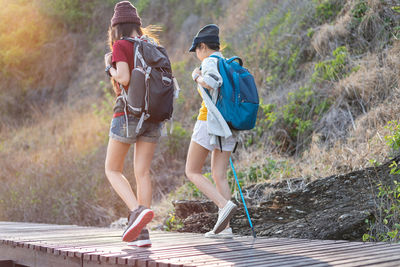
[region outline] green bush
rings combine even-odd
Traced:
[[[0,12],[0,16],[3,22],[8,21],[0,24],[0,63],[2,66],[0,73],[6,77],[9,75],[17,76],[19,79],[23,78],[28,86],[36,77],[31,76],[30,72],[33,70],[40,57],[41,48],[51,37],[50,33],[51,29],[50,21],[39,12],[39,8],[36,2],[32,1],[11,1],[2,6]]]
[[[254,164],[244,170],[246,171],[240,171],[236,170],[239,182],[240,185],[247,184],[264,182],[271,179],[284,177],[288,177],[293,170],[288,161],[284,160],[276,160],[272,158],[266,158],[264,164]],[[227,177],[231,188],[233,193],[235,188],[236,184],[232,169],[229,169]]]
[[[252,38],[254,41],[247,45],[244,57],[247,59],[249,65],[262,69],[266,76],[264,79],[267,85],[273,87],[295,78],[298,74],[298,66],[301,61],[304,49],[301,45],[303,43],[302,36],[297,33],[303,30],[306,26],[307,14],[309,12],[299,8],[299,10],[282,10],[282,6],[278,6],[270,12],[258,20],[257,27]]]
[[[343,7],[344,1],[338,0],[314,0],[312,1],[316,4],[316,8],[315,17],[320,23],[327,21],[329,22],[336,18],[336,17]]]
[[[365,233],[363,236],[363,241],[397,242],[400,242],[400,174],[400,170],[395,160],[390,166],[391,170],[389,173],[397,177],[393,179],[392,184],[388,184],[378,183],[378,193],[376,198],[377,210],[372,221],[366,220],[366,223],[369,224],[369,233]]]
[[[166,140],[166,144],[168,155],[173,158],[184,158],[187,152],[187,148],[190,140],[190,134],[184,129],[180,123],[176,122],[174,122],[172,132],[170,128],[171,126],[167,127],[168,136],[167,136]]]
[[[320,62],[317,63],[314,69],[314,72],[312,76],[312,83],[327,81],[337,81],[347,76],[350,71],[349,68],[349,52],[345,46],[342,46],[335,49],[332,54],[334,58],[332,59]]]
[[[103,88],[103,97],[101,102],[97,104],[96,103],[92,104],[92,109],[95,114],[105,123],[109,123],[110,121],[110,115],[112,112],[113,107],[115,102],[115,95],[111,88],[110,89],[111,85],[107,86],[105,82],[103,81],[99,81],[99,86]]]
[[[366,0],[361,0],[357,2],[357,3],[353,8],[351,12],[353,17],[356,21],[361,22],[363,18],[369,9],[369,8],[368,4]]]
[[[312,87],[300,87],[297,91],[288,93],[286,104],[278,108],[274,104],[265,105],[261,104],[261,109],[262,117],[257,121],[257,125],[255,129],[257,136],[261,136],[264,132],[265,129],[270,129],[275,133],[271,140],[274,145],[289,153],[300,152],[308,144],[310,136],[313,130],[313,126],[314,122],[318,121],[322,114],[326,112],[330,105],[330,101],[324,97],[319,95],[310,88]],[[282,135],[282,131],[284,131],[285,135]]]
[[[390,131],[390,134],[386,135],[384,138],[387,144],[393,153],[399,152],[400,148],[400,126],[399,121],[395,120],[396,121],[389,121],[385,127],[387,129]]]
[[[370,50],[382,49],[388,45],[393,44],[393,40],[398,39],[400,35],[399,33],[400,21],[397,13],[398,6],[394,6],[386,1],[382,1],[380,5],[372,5],[366,0],[358,0],[351,11],[352,15],[352,20],[350,25],[350,29],[353,33],[352,41],[348,43],[348,47],[356,47],[361,53]]]
[[[204,198],[204,196],[200,190],[191,182],[187,179],[186,179],[183,185],[176,189],[175,192],[172,192],[171,195],[175,199],[199,199]]]
[[[134,4],[136,8],[138,13],[139,13],[139,15],[145,10],[149,7],[150,1],[151,0],[139,0],[134,3]]]
[[[69,31],[80,32],[90,30],[88,26],[93,15],[94,10],[99,6],[103,6],[105,5],[111,7],[116,4],[119,0],[50,0],[38,0],[41,7],[41,12],[46,16],[53,19],[53,21],[58,23],[60,28],[66,27]],[[142,8],[146,7],[146,1],[141,0],[137,2],[138,6]]]
[[[306,87],[301,87],[300,89],[294,92],[290,92],[288,95],[288,103],[282,107],[283,116],[283,120],[285,124],[289,130],[289,134],[292,138],[296,138],[300,134],[302,134],[307,131],[312,127],[312,116],[308,115],[312,113],[314,98],[314,92],[310,88]]]
[[[176,231],[183,227],[183,222],[178,218],[176,216],[174,212],[169,212],[167,217],[164,222],[164,230],[167,231]]]
[[[369,241],[400,242],[400,169],[397,162],[393,161],[389,167],[392,180],[388,183],[381,182],[377,184],[378,191],[375,197],[376,209],[371,220],[365,220],[369,227],[368,228],[368,233],[363,234],[363,241]],[[392,152],[398,152],[400,147],[400,126],[399,121],[389,121],[385,128],[391,132],[384,137],[387,145]],[[372,164],[376,161],[371,160]]]

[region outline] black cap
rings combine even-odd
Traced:
[[[210,24],[205,26],[197,33],[198,34],[194,37],[191,48],[190,47],[189,52],[195,52],[196,46],[200,43],[215,43],[219,44],[219,29],[217,25],[213,24]]]

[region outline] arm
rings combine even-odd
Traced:
[[[217,62],[211,58],[207,58],[203,60],[202,65],[202,69],[197,68],[193,71],[192,75],[193,79],[194,80],[203,87],[208,89],[211,90],[215,90],[219,88],[222,84],[222,78],[218,70]]]
[[[112,67],[111,67],[109,71],[112,78],[123,85],[126,86],[128,85],[130,80],[129,67],[128,63],[124,62],[117,62],[116,64],[116,68]]]
[[[125,54],[120,52],[121,51],[121,47],[116,43],[115,43],[113,48],[113,52],[114,50],[118,52],[119,52],[117,56],[114,61],[116,67],[112,67],[112,60],[113,56],[111,52],[106,54],[105,57],[105,66],[111,66],[111,68],[109,68],[109,73],[112,78],[117,82],[125,86],[129,84],[130,78],[129,64],[126,61],[126,56]]]
[[[200,72],[199,68],[197,68],[193,71],[192,76],[195,82],[199,84],[201,86],[210,90],[213,90],[213,88],[207,84],[204,80],[202,75],[201,74],[201,70]]]

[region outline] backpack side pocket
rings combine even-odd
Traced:
[[[144,71],[140,68],[136,68],[132,70],[131,77],[131,81],[127,95],[128,111],[136,116],[140,116],[143,110],[144,110],[145,96],[145,76]]]

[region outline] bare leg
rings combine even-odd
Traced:
[[[229,186],[226,176],[227,169],[230,155],[231,155],[231,152],[221,151],[217,149],[215,149],[212,153],[211,161],[211,165],[212,177],[216,185],[216,187],[218,191],[226,200],[230,200],[231,196],[231,192]]]
[[[122,173],[124,164],[124,160],[126,155],[129,150],[130,145],[125,143],[120,142],[111,138],[110,138],[107,150],[107,154],[105,164],[105,172],[108,179],[114,189],[121,198],[123,200],[130,210],[136,209],[138,205],[137,201],[130,185],[128,181]]]
[[[156,147],[156,143],[152,143],[148,142],[139,141],[135,144],[134,163],[134,171],[136,180],[137,188],[137,193],[138,201],[139,205],[142,205],[150,209],[152,198],[152,187],[150,175],[150,168],[152,160]]]
[[[222,153],[220,150],[216,149],[212,152],[211,163],[211,167],[212,177],[216,185],[216,187],[218,191],[226,200],[230,200],[231,198],[231,191],[227,180],[226,175],[229,159],[231,152],[223,151]],[[228,222],[227,228],[230,228],[229,224]]]
[[[197,143],[192,141],[190,144],[187,158],[186,167],[186,175],[190,181],[194,183],[200,191],[206,195],[210,199],[220,208],[222,208],[226,205],[227,201],[218,191],[214,186],[211,181],[202,175],[202,168],[209,151]]]

